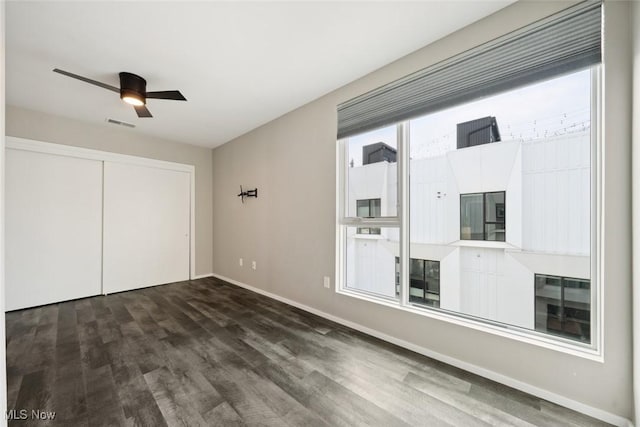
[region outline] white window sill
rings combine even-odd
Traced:
[[[518,248],[508,243],[504,242],[494,241],[472,240],[459,240],[450,244],[451,246],[466,247],[485,248],[508,249],[518,249]]]
[[[594,361],[604,363],[604,356],[596,349],[575,343],[556,339],[537,332],[489,323],[455,314],[433,309],[427,307],[419,308],[412,304],[404,305],[400,302],[361,293],[355,290],[342,288],[336,285],[336,293],[407,312],[473,329],[506,338],[511,339]]]
[[[385,239],[385,237],[381,235],[375,234],[355,234],[353,237],[357,239],[370,240],[381,240]]]

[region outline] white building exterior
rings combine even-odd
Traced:
[[[439,308],[534,330],[536,321],[536,295],[534,277],[538,274],[590,280],[591,216],[590,130],[523,142],[517,141],[497,142],[450,151],[443,155],[410,160],[410,258],[439,262],[440,285]],[[399,253],[399,233],[397,229],[383,228],[379,234],[361,234],[355,228],[348,228],[346,243],[347,254],[346,283],[348,287],[392,298],[396,297],[396,259]],[[505,191],[506,241],[460,240],[460,194]],[[380,199],[382,216],[395,215],[397,179],[397,165],[386,161],[349,168],[348,174],[349,212],[356,212],[356,200]],[[563,298],[589,304],[589,290],[564,294]]]

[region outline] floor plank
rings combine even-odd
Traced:
[[[350,329],[298,309],[213,278],[206,278],[6,313],[7,377],[7,408],[56,411],[54,421],[10,420],[9,425],[118,426],[358,426],[362,425],[411,426],[421,425],[438,426],[605,426],[597,420]]]

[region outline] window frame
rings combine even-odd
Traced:
[[[440,307],[440,261],[436,260],[425,259],[419,258],[409,258],[410,264],[413,262],[418,261],[422,264],[422,272],[423,272],[421,281],[423,285],[422,289],[423,291],[423,300],[429,300],[426,295],[437,295],[437,299],[431,299],[437,302],[437,306],[431,305],[427,303],[422,303],[415,301],[411,301],[411,289],[412,280],[411,269],[410,267],[409,286],[408,292],[409,296],[409,302],[414,305],[419,307],[423,307],[438,308]],[[438,267],[438,292],[434,292],[429,290],[427,285],[428,283],[427,267],[427,263],[437,263]],[[415,289],[421,289],[417,288],[413,287]]]
[[[591,101],[590,156],[591,184],[590,188],[591,206],[590,280],[591,292],[591,343],[587,344],[537,331],[528,329],[427,306],[417,306],[409,301],[409,264],[410,260],[409,213],[409,120],[395,123],[397,134],[397,184],[397,217],[368,218],[347,217],[348,201],[347,180],[349,164],[347,155],[349,138],[338,139],[336,146],[336,259],[335,292],[339,294],[467,328],[602,363],[604,362],[604,351],[603,256],[602,252],[603,232],[603,178],[604,174],[603,121],[603,64],[588,66],[591,76]],[[346,230],[347,226],[360,227],[387,227],[398,228],[400,232],[399,253],[400,263],[399,268],[400,286],[398,299],[393,300],[363,293],[346,287]],[[505,210],[505,241],[506,237],[506,214]],[[535,313],[535,291],[533,291],[534,307]],[[483,217],[484,213],[484,200],[483,196]]]
[[[590,318],[589,322],[590,330],[590,334],[589,338],[591,342],[591,333],[593,329],[591,326],[591,295],[592,291],[590,279],[553,275],[555,274],[538,273],[534,273],[534,286],[537,286],[537,278],[542,277],[557,279],[559,282],[559,286],[560,296],[558,300],[559,304],[558,307],[560,310],[559,320],[563,326],[566,320],[564,317],[564,311],[566,307],[565,301],[566,303],[565,292],[567,287],[565,283],[568,281],[572,281],[587,282],[589,285],[589,294],[590,298],[589,311]],[[537,308],[538,300],[538,295],[534,288],[534,296],[535,300],[534,305],[534,327],[537,332],[537,321],[536,317],[538,312]],[[548,334],[562,337],[567,336],[557,332],[542,332]],[[579,341],[574,339],[574,341],[579,342]]]
[[[400,242],[404,241],[408,226],[403,226],[403,217],[406,213],[400,200],[406,200],[403,192],[407,190],[407,181],[403,177],[405,173],[405,150],[407,146],[404,141],[405,135],[405,124],[409,122],[403,122],[393,125],[396,129],[397,153],[396,157],[397,189],[396,216],[383,216],[371,218],[349,216],[349,202],[348,181],[349,177],[348,144],[348,138],[341,139],[336,143],[337,153],[337,166],[336,193],[338,197],[338,203],[336,203],[337,218],[336,247],[336,292],[363,298],[363,299],[393,306],[403,306],[407,297],[402,285],[408,272],[408,263],[404,258],[404,249],[401,243],[399,252],[400,260],[400,292],[398,298],[390,299],[379,295],[356,290],[347,286],[346,273],[346,232],[348,227],[365,228],[399,228]]]
[[[496,191],[470,193],[460,193],[460,222],[459,226],[460,232],[460,240],[469,241],[501,242],[506,242],[506,202],[506,190],[502,190]],[[482,194],[482,217],[483,239],[462,238],[462,200],[464,196],[477,196]],[[491,221],[487,221],[486,217],[487,201],[487,196],[491,194],[503,194],[504,214],[504,222]],[[487,225],[504,225],[504,240],[491,240],[487,239]]]
[[[378,208],[381,213],[381,198],[368,199],[356,199],[356,214],[358,213],[359,205],[358,207],[359,202],[367,202],[367,206],[368,214],[367,216],[363,216],[360,218],[378,218],[382,216],[377,216],[371,215],[372,207],[372,202],[378,201]],[[359,227],[356,232],[357,234],[368,235],[381,235],[381,227]],[[368,230],[365,234],[362,230]],[[376,232],[371,233],[375,230]]]

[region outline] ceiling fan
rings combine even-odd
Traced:
[[[120,98],[125,102],[133,106],[138,116],[142,118],[153,117],[150,112],[146,107],[146,99],[160,99],[186,101],[186,99],[178,90],[146,92],[146,80],[140,76],[127,72],[119,72],[120,84],[120,88],[103,83],[65,71],[55,68],[54,72],[92,84],[103,88],[109,90],[120,93]]]

